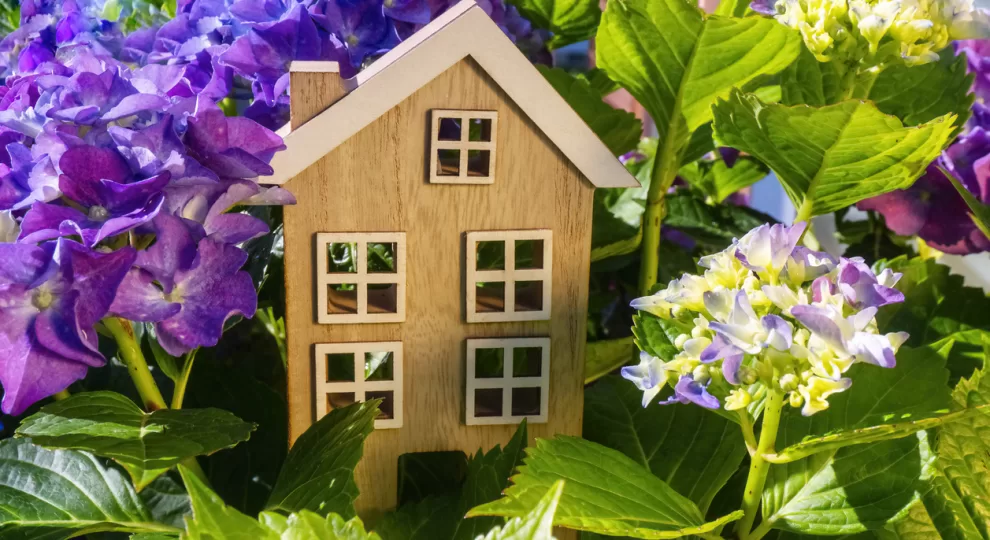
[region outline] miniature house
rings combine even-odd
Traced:
[[[469,453],[506,443],[522,419],[529,421],[531,437],[581,433],[583,404],[583,379],[593,188],[639,186],[595,135],[480,8],[469,0],[456,5],[352,79],[342,81],[333,62],[295,62],[291,71],[291,131],[273,164],[275,176],[265,182],[285,185],[299,201],[284,211],[290,436],[293,440],[329,410],[357,401],[382,397],[382,414],[368,440],[357,472],[359,513],[371,518],[396,505],[398,457],[405,453],[462,450]]]

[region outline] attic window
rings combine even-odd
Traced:
[[[552,271],[552,247],[550,230],[522,230],[518,231],[483,231],[467,233],[466,258],[466,318],[468,323],[544,320],[550,319]]]
[[[430,173],[430,183],[467,184],[491,184],[494,179],[497,121],[497,113],[493,111],[474,111],[432,110]]]
[[[316,245],[316,279],[317,319],[320,324],[403,322],[405,313],[405,233],[318,233]]]
[[[375,421],[375,429],[396,428],[402,427],[402,342],[372,342],[368,343],[350,343],[316,344],[315,349],[315,407],[318,420],[332,410],[354,403],[374,399],[382,399],[379,415]]]
[[[517,424],[525,418],[530,423],[547,422],[549,379],[550,339],[545,337],[526,338],[468,339],[466,359],[466,425]]]

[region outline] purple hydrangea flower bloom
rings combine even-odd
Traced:
[[[974,75],[974,79],[973,90],[977,97],[985,102],[990,100],[990,40],[982,39],[976,40],[960,40],[955,42],[957,52],[965,52],[968,65],[968,71]]]
[[[220,175],[231,178],[251,179],[261,175],[271,175],[273,171],[269,163],[275,152],[285,148],[281,137],[252,120],[242,117],[226,117],[221,109],[206,97],[201,96],[197,100],[195,113],[188,119],[188,130],[186,134],[186,144],[190,153],[201,163]]]
[[[674,388],[674,395],[660,403],[662,404],[677,403],[688,404],[692,403],[710,409],[718,409],[720,406],[719,400],[709,393],[706,386],[701,384],[696,381],[689,375],[683,375],[679,379]]]
[[[347,48],[351,63],[355,67],[360,66],[366,57],[387,51],[399,43],[399,38],[394,26],[385,15],[382,1],[354,2],[346,0],[328,0],[323,6],[322,16],[328,30],[338,36]]]
[[[63,172],[59,183],[62,194],[84,208],[85,212],[71,206],[63,206],[39,202],[34,204],[23,220],[20,242],[34,243],[63,236],[79,236],[86,245],[92,246],[105,239],[132,229],[153,219],[164,202],[163,190],[171,177],[168,172],[140,181],[127,183],[131,175],[126,163],[114,150],[88,146],[79,146],[66,150],[58,163]]]
[[[385,15],[396,20],[420,25],[428,23],[431,18],[431,10],[428,0],[384,0],[383,4]]]
[[[843,258],[840,262],[838,268],[837,287],[848,303],[858,310],[867,307],[880,307],[888,304],[904,302],[904,294],[893,287],[900,278],[902,274],[893,272],[889,269],[885,269],[878,277],[861,257],[849,258]],[[821,293],[815,291],[816,296]]]
[[[744,266],[757,273],[762,278],[767,275],[774,279],[784,268],[807,224],[802,221],[789,226],[782,224],[769,225],[765,224],[749,232],[737,242],[736,256]]]
[[[769,347],[781,351],[787,351],[791,347],[793,330],[788,322],[776,315],[768,315],[758,318],[749,301],[746,291],[740,290],[733,297],[729,291],[704,293],[705,308],[719,321],[710,322],[708,327],[716,333],[715,340],[700,354],[700,359],[704,364],[723,359],[722,369],[727,381],[733,384],[739,384],[738,373],[744,354],[756,354]],[[731,309],[726,306],[730,297],[733,298]]]
[[[662,389],[666,381],[666,369],[663,361],[644,352],[640,352],[640,363],[636,366],[624,366],[620,371],[622,377],[634,383],[643,393],[642,406],[646,408]]]
[[[109,70],[100,74],[85,72],[79,72],[69,77],[54,75],[47,75],[39,78],[38,83],[42,89],[54,92],[52,102],[59,104],[49,112],[50,117],[78,124],[88,124],[103,123],[119,120],[146,111],[164,111],[171,103],[163,96],[139,93],[132,84],[118,75],[115,70]]]
[[[776,14],[775,4],[775,0],[753,0],[749,5],[750,9],[757,13],[764,15],[771,16]]]
[[[897,347],[907,339],[907,334],[902,332],[882,335],[862,331],[876,314],[877,308],[871,306],[849,317],[844,317],[841,312],[832,306],[812,305],[801,305],[791,308],[792,315],[835,353],[844,358],[852,358],[858,361],[872,364],[887,368],[893,368],[896,364],[895,354]]]
[[[9,165],[0,162],[0,210],[18,210],[39,201],[47,202],[57,198],[60,194],[57,178],[51,165],[50,160],[46,157],[36,161],[27,147],[20,143],[12,143],[6,146],[6,151],[9,157]]]
[[[129,247],[110,253],[97,253],[67,239],[39,247],[23,244],[0,244],[0,333],[0,349],[4,355],[0,368],[0,378],[4,391],[2,410],[8,414],[19,414],[34,402],[63,390],[73,382],[84,377],[88,367],[101,367],[106,361],[97,348],[97,337],[93,325],[106,314],[119,284],[135,259],[135,251]]]
[[[134,130],[113,126],[107,130],[117,146],[118,151],[132,171],[144,177],[151,177],[167,171],[170,175],[172,185],[203,184],[215,184],[220,180],[216,173],[205,167],[186,153],[184,145],[174,130],[172,117],[168,116],[161,121],[139,130]]]
[[[224,321],[236,314],[251,318],[257,308],[257,296],[250,275],[240,269],[247,259],[247,254],[236,247],[203,237],[204,233],[197,225],[164,213],[155,220],[158,242],[138,255],[136,267],[127,274],[110,309],[115,314],[135,321],[154,322],[159,341],[165,350],[176,356],[198,347],[216,345],[222,333]]]

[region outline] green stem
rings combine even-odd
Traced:
[[[175,383],[171,405],[171,409],[181,409],[183,404],[185,394],[188,382],[196,356],[198,349],[192,349],[186,356],[182,371]]]
[[[764,459],[763,454],[773,454],[783,405],[783,393],[772,389],[768,391],[764,408],[761,431],[756,453],[752,456],[743,498],[742,509],[745,515],[738,523],[736,530],[741,540],[750,540],[750,533],[760,507],[760,503],[770,464]]]
[[[135,337],[130,321],[112,317],[107,317],[103,322],[118,344],[121,358],[126,365],[137,390],[145,406],[145,410],[151,411],[168,408],[166,403],[157,385],[152,376],[147,362]]]
[[[676,177],[680,155],[673,142],[677,137],[673,129],[664,136],[664,140],[656,152],[642,225],[643,231],[641,250],[641,264],[639,276],[639,292],[647,296],[657,281],[659,265],[659,250],[661,238],[661,224],[666,215],[666,205],[665,196]]]
[[[748,452],[751,456],[755,454],[758,444],[755,438],[753,426],[753,421],[749,414],[744,408],[737,411],[739,417],[740,425],[744,441],[747,447]]]
[[[755,529],[750,534],[747,538],[747,540],[759,540],[763,538],[771,529],[772,523],[768,521],[764,521]]]

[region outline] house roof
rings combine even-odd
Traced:
[[[284,136],[287,149],[276,154],[272,162],[275,175],[258,179],[262,184],[284,184],[465,57],[471,57],[508,95],[569,160],[597,187],[639,187],[636,180],[482,9],[472,0],[462,0],[345,83],[350,92],[316,117]],[[319,66],[307,61],[305,71],[320,71]],[[326,71],[335,70],[335,63],[326,62]]]

